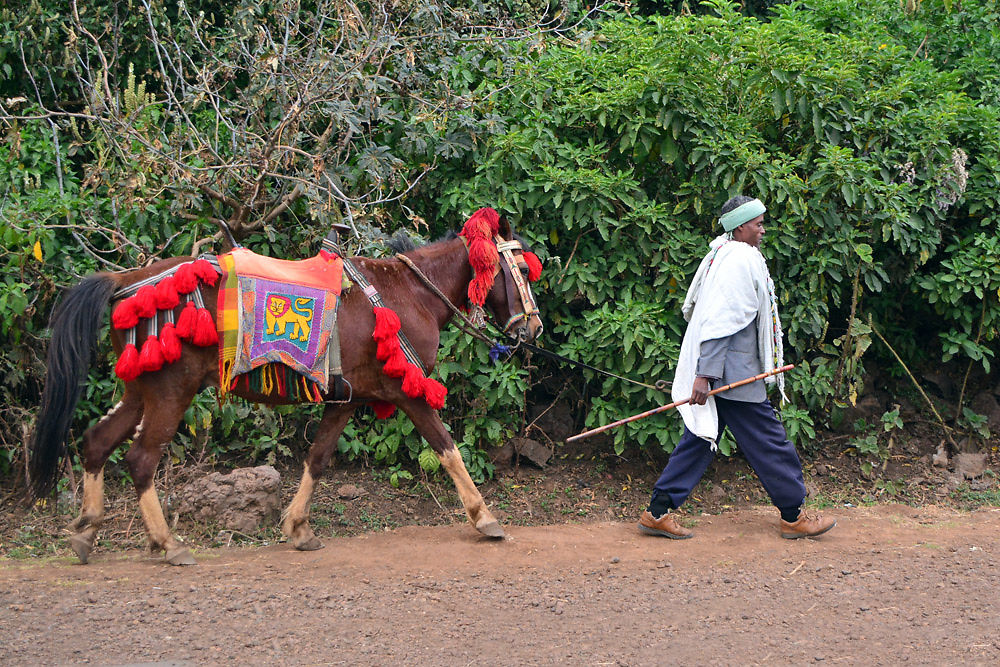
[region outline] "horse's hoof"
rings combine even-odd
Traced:
[[[74,534],[69,537],[69,542],[71,547],[78,557],[82,565],[83,564],[88,564],[89,554],[92,549],[92,542],[83,536],[78,534]]]
[[[197,563],[189,549],[185,547],[178,547],[167,552],[165,560],[170,564],[176,566],[196,565]]]
[[[307,539],[296,542],[294,544],[295,549],[301,551],[312,551],[321,549],[325,546],[314,534]]]
[[[497,538],[497,539],[505,537],[505,534],[502,528],[496,520],[492,520],[485,523],[476,525],[476,529],[485,536],[492,538]]]

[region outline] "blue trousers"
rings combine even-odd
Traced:
[[[752,403],[724,399],[715,397],[719,421],[719,438],[727,425],[740,449],[757,475],[774,505],[779,508],[795,508],[801,505],[806,495],[800,460],[770,402]],[[671,508],[679,508],[701,479],[714,456],[708,441],[696,436],[685,427],[683,436],[671,455],[665,468],[654,486],[652,495],[653,500],[665,494]]]

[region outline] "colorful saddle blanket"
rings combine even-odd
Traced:
[[[239,248],[217,258],[223,273],[217,312],[220,340],[220,397],[244,383],[244,388],[263,395],[295,401],[321,401],[329,382],[328,366],[329,344],[335,321],[343,276],[343,261],[337,255],[323,251],[315,257],[299,261],[278,260],[258,255],[246,249]]]

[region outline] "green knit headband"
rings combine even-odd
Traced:
[[[731,211],[721,216],[719,221],[725,231],[730,232],[741,225],[765,213],[767,209],[759,199],[754,199],[743,204]]]

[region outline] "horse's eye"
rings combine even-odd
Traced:
[[[522,275],[527,276],[529,273],[529,269],[526,267],[522,267],[524,266],[520,267],[520,272],[521,270]]]

